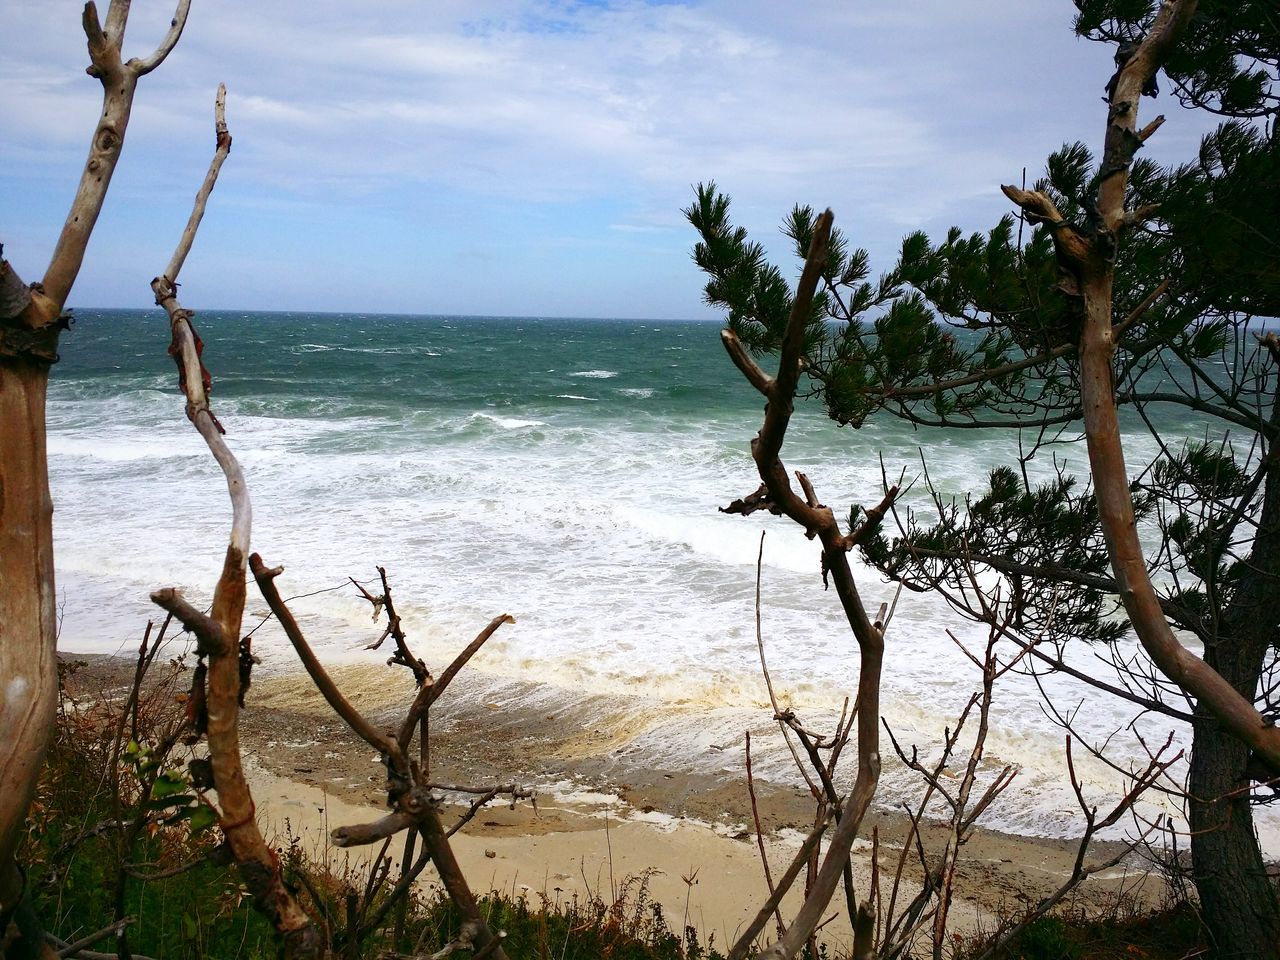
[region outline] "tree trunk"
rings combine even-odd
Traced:
[[[0,514],[0,909],[11,907],[18,892],[8,869],[22,833],[22,822],[34,789],[55,715],[57,697],[56,618],[51,520],[52,506],[47,479],[44,411],[49,364],[31,358],[0,357]]]
[[[1189,804],[1193,873],[1205,923],[1214,944],[1216,960],[1277,960],[1280,956],[1280,902],[1267,875],[1254,827],[1245,771],[1250,751],[1239,739],[1224,730],[1203,706],[1196,713],[1189,785],[1192,798]],[[1206,650],[1206,661],[1247,696],[1251,696],[1262,664],[1262,651],[1254,650],[1247,656],[1224,656]]]
[[[1189,784],[1191,799],[1189,806],[1193,868],[1204,919],[1215,945],[1217,958],[1253,958],[1280,960],[1280,896],[1267,876],[1253,822],[1248,790],[1250,749],[1225,730],[1203,706],[1197,706]],[[1235,592],[1221,618],[1217,638],[1206,644],[1205,661],[1252,703],[1269,652],[1280,628],[1280,471],[1270,450],[1261,468],[1267,471],[1263,488],[1262,507],[1251,553]],[[1269,423],[1280,426],[1280,398],[1274,398]]]

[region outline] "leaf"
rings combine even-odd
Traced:
[[[151,796],[153,800],[159,800],[171,797],[189,789],[190,785],[184,773],[178,770],[171,770],[163,773],[157,778],[152,787]]]
[[[217,822],[217,816],[214,810],[209,805],[201,805],[191,810],[189,817],[190,830],[193,835],[201,833],[213,827]]]
[[[153,798],[147,801],[147,808],[154,810],[162,810],[170,807],[188,804],[196,798],[193,794],[178,794],[172,796],[160,799]]]

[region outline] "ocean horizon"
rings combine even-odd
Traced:
[[[438,670],[496,614],[514,615],[474,662],[481,673],[598,695],[643,697],[629,750],[652,762],[741,777],[741,731],[771,723],[755,635],[756,562],[763,530],[761,616],[773,682],[811,725],[828,726],[856,689],[857,651],[833,592],[823,591],[818,546],[782,517],[724,515],[718,509],[759,486],[748,445],[761,423],[763,402],[726,358],[713,320],[436,316],[207,310],[194,316],[214,384],[210,403],[245,471],[254,507],[253,548],[287,569],[279,582],[319,655],[326,661],[381,663],[385,655],[364,650],[382,631],[346,578],[368,581],[384,565],[414,650]],[[135,650],[156,588],[176,585],[195,603],[207,602],[225,550],[229,511],[223,477],[184,414],[163,311],[78,309],[50,381],[48,438],[62,651],[112,653]],[[838,516],[881,499],[884,477],[918,476],[925,455],[932,483],[947,497],[982,490],[989,470],[1016,457],[1016,437],[998,431],[922,430],[885,418],[856,431],[838,428],[816,403],[799,402],[782,458],[807,474]],[[978,648],[987,635],[936,597],[903,592],[887,637],[882,698],[884,718],[903,744],[936,745],[981,679],[949,635]],[[984,770],[1016,764],[1021,772],[982,825],[1019,834],[1072,837],[1082,826],[1063,760],[1063,730],[1045,715],[1034,680],[1010,674],[998,686]],[[1134,719],[1126,705],[1067,677],[1049,677],[1044,687],[1076,716],[1081,735],[1100,743],[1110,738],[1120,765],[1146,762],[1134,733],[1188,744],[1188,732],[1165,718]],[[1104,807],[1126,790],[1120,773],[1076,756],[1089,795]],[[877,805],[890,808],[915,795],[917,780],[888,753]],[[289,644],[267,623],[255,635],[255,651],[272,672],[298,669]],[[796,779],[784,747],[755,755],[757,776],[784,782]],[[895,587],[860,565],[856,575],[869,608],[894,599]],[[1280,851],[1278,819],[1260,810],[1264,847]],[[251,584],[244,629],[253,629],[266,611]],[[1059,448],[1058,464],[1084,471],[1083,446]],[[1091,649],[1079,643],[1074,660],[1102,670]],[[1127,439],[1142,452],[1151,439],[1137,430]],[[1173,434],[1197,429],[1190,420],[1167,424]],[[1158,795],[1143,812],[1165,810]]]

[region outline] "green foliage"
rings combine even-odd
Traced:
[[[987,235],[963,236],[955,230],[937,247],[921,232],[905,237],[897,266],[872,283],[866,250],[852,249],[841,232],[834,229],[819,291],[806,330],[807,369],[834,420],[857,427],[883,408],[918,423],[946,424],[974,420],[977,412],[1001,403],[1012,416],[1028,413],[1033,397],[1041,402],[1064,378],[1032,377],[1021,367],[990,377],[987,371],[1010,364],[1019,343],[1034,350],[1060,341],[1062,331],[1078,327],[1074,305],[1050,292],[1029,300],[1028,271],[1043,279],[1056,277],[1049,240],[1037,237],[1027,248],[1018,247],[1012,218],[1006,218]],[[729,327],[756,353],[777,348],[791,308],[792,295],[780,271],[765,261],[761,245],[747,241],[746,230],[731,223],[729,200],[710,183],[697,187],[696,202],[684,212],[701,237],[694,250],[695,261],[710,276],[704,292],[708,303],[727,309]],[[812,207],[795,207],[782,228],[802,258],[807,252],[816,218]],[[956,319],[957,325],[980,334],[961,340],[938,322],[940,315]],[[937,390],[938,382],[974,379],[978,382]]]
[[[1130,913],[1117,908],[1108,915],[1090,918],[1077,915],[1052,915],[1035,919],[1010,943],[993,955],[996,960],[1132,960],[1139,957],[1148,960],[1182,960],[1202,953],[1203,939],[1198,918],[1191,904],[1183,903],[1153,912]],[[956,960],[967,960],[984,954],[990,943],[990,938],[976,937],[963,945],[955,954]]]
[[[569,960],[723,960],[723,954],[714,946],[714,934],[704,943],[693,926],[681,931],[672,930],[661,906],[648,898],[646,875],[625,879],[619,898],[611,903],[598,896],[586,897],[539,894],[534,903],[526,897],[494,893],[482,899],[480,906],[491,927],[507,932],[503,947],[511,957],[550,958]],[[447,898],[439,897],[425,905],[417,921],[417,938],[426,932],[425,943],[444,944],[456,938],[463,921],[456,907]]]
[[[1114,364],[1117,401],[1146,417],[1149,409],[1207,418],[1210,439],[1231,429],[1243,442],[1176,449],[1162,444],[1150,462],[1132,462],[1138,506],[1161,536],[1154,562],[1175,622],[1210,641],[1242,578],[1258,566],[1248,558],[1266,464],[1258,451],[1280,440],[1269,414],[1277,381],[1276,363],[1249,327],[1256,317],[1280,317],[1280,141],[1275,132],[1277,46],[1274,4],[1202,2],[1185,41],[1168,61],[1168,72],[1182,101],[1234,116],[1205,138],[1194,161],[1167,168],[1141,156],[1131,164],[1126,202],[1130,209],[1146,208],[1154,220],[1125,233],[1115,252],[1112,322],[1118,326]],[[1082,418],[1076,346],[1081,328],[1081,301],[1075,280],[1058,265],[1050,228],[1027,226],[1006,215],[984,234],[952,228],[938,241],[917,230],[905,236],[894,266],[873,282],[867,254],[835,230],[822,276],[821,316],[809,319],[804,368],[832,420],[856,428],[883,414],[917,425],[1034,431],[1032,446],[1055,441]],[[1078,494],[1067,477],[1037,489],[1011,472],[994,474],[992,489],[967,504],[936,502],[929,523],[911,516],[897,541],[880,536],[863,545],[867,561],[917,590],[940,582],[963,592],[965,557],[979,556],[991,570],[1004,571],[1004,596],[1028,630],[1057,622],[1061,632],[1106,641],[1125,629],[1103,587],[1108,569],[1088,496]],[[730,309],[730,326],[758,352],[777,346],[791,298],[781,274],[729,219],[730,202],[709,183],[686,214],[701,236],[700,251],[731,235],[744,265],[739,269],[727,247],[707,288],[707,301]],[[1055,151],[1034,188],[1048,195],[1069,223],[1086,233],[1097,227],[1091,199],[1099,183],[1098,161],[1086,145],[1076,142]],[[1147,0],[1078,0],[1077,30],[1083,36],[1118,44],[1136,40],[1149,26],[1157,5]],[[816,218],[812,208],[797,206],[782,224],[799,257],[806,255]],[[741,272],[770,289],[770,297],[727,299],[721,278]],[[1059,577],[1017,574],[1021,567],[1053,572]],[[937,554],[926,559],[911,553],[912,545]],[[1269,114],[1269,128],[1250,119]]]
[[[1280,546],[1254,547],[1260,531],[1275,539],[1280,487],[1266,479],[1279,437],[1277,352],[1258,340],[1256,321],[1280,317],[1280,93],[1280,32],[1274,0],[1202,1],[1188,31],[1167,59],[1165,80],[1182,103],[1226,116],[1189,162],[1165,167],[1139,155],[1129,166],[1125,207],[1148,218],[1119,236],[1113,254],[1114,385],[1121,414],[1136,412],[1125,429],[1147,428],[1152,442],[1128,447],[1131,490],[1166,616],[1212,649],[1224,650],[1263,609],[1272,645],[1280,646]],[[1002,428],[1019,434],[1018,466],[994,470],[987,489],[961,502],[939,496],[924,477],[928,495],[899,505],[900,529],[863,539],[863,558],[888,577],[914,590],[941,590],[962,614],[991,621],[993,597],[1025,638],[1112,641],[1127,632],[1091,493],[1057,468],[1047,483],[1023,467],[1043,445],[1080,440],[1081,404],[1077,355],[1083,303],[1077,281],[1058,261],[1051,228],[1004,217],[986,232],[908,233],[892,266],[873,281],[868,255],[834,230],[814,311],[807,329],[804,370],[832,420],[856,429],[881,416],[939,428]],[[708,183],[687,215],[706,246],[730,234],[747,262],[743,270],[771,289],[770,297],[726,299],[718,277],[735,275],[733,258],[717,261],[706,300],[730,310],[730,326],[758,352],[777,346],[791,301],[787,283],[729,218],[730,201]],[[1099,159],[1078,141],[1053,152],[1035,189],[1045,194],[1074,228],[1087,235],[1100,228],[1094,200],[1100,180]],[[1147,32],[1159,5],[1149,0],[1078,0],[1077,32],[1123,49]],[[782,224],[798,259],[807,255],[816,217],[812,207],[796,206]],[[1155,425],[1195,438],[1197,442],[1166,441]],[[1259,708],[1274,716],[1274,701]]]
[[[113,735],[118,728],[120,704],[73,702],[66,693],[28,824],[25,855],[35,910],[46,928],[69,940],[108,926],[120,912],[139,919],[127,931],[129,949],[140,954],[179,960],[201,958],[250,960],[276,956],[275,932],[247,903],[235,871],[218,860],[212,809],[197,800],[184,767],[170,765],[166,745],[182,710],[168,681],[180,675],[177,669],[139,704],[137,737],[122,746],[113,769]],[[185,865],[191,868],[163,879],[145,879]]]
[[[1280,37],[1274,0],[1201,0],[1181,40],[1165,59],[1165,73],[1179,99],[1187,106],[1201,107],[1232,117],[1274,116],[1278,105],[1273,87],[1280,50]],[[1074,26],[1078,35],[1112,44],[1133,41],[1147,33],[1158,6],[1150,0],[1075,0],[1079,12]]]
[[[733,227],[728,218],[729,201],[711,183],[697,188],[696,203],[683,212],[703,237],[694,250],[695,263],[710,276],[705,292],[706,302],[727,309],[729,325],[749,348],[758,353],[774,348],[780,339],[791,305],[790,291],[779,270],[766,262],[763,249],[758,243],[748,243],[745,229]]]
[[[956,598],[966,598],[973,587],[963,561],[970,560],[1001,572],[1008,587],[1001,598],[1008,604],[1012,627],[1030,635],[1057,642],[1075,638],[1112,642],[1128,630],[1112,591],[1096,585],[1110,585],[1110,571],[1093,496],[1075,493],[1076,480],[1066,475],[1027,490],[1014,470],[1002,466],[991,472],[988,491],[975,501],[938,503],[939,520],[929,526],[912,517],[903,536],[891,540],[883,533],[871,539],[863,549],[866,559],[893,579],[921,592],[944,585]]]
[[[1024,932],[1019,942],[1019,953],[1028,960],[1076,960],[1081,955],[1068,937],[1068,931],[1065,923],[1058,917],[1049,916],[1033,921]]]

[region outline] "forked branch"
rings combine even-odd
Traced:
[[[102,27],[95,4],[90,0],[85,6],[82,21],[91,62],[86,71],[103,85],[103,104],[76,195],[43,279],[43,293],[60,310],[78,274],[89,239],[102,208],[122,147],[138,79],[160,65],[177,43],[188,16],[190,0],[180,0],[166,37],[149,57],[123,62],[121,51],[130,5],[126,0],[112,0],[108,11],[106,29]]]
[[[803,905],[785,935],[760,956],[774,960],[796,956],[814,932],[849,863],[849,852],[875,791],[880,771],[879,740],[879,695],[883,645],[883,633],[869,620],[855,583],[848,560],[849,538],[841,531],[831,509],[818,502],[811,485],[801,480],[804,496],[796,494],[780,456],[800,376],[805,335],[812,317],[813,299],[826,259],[833,217],[829,209],[819,217],[790,312],[781,348],[777,375],[771,379],[749,358],[733,331],[722,331],[722,340],[731,358],[753,386],[768,398],[763,425],[750,446],[763,487],[755,497],[766,496],[772,510],[785,514],[823,544],[823,567],[834,583],[847,620],[860,648],[860,674],[856,701],[858,769],[854,784],[841,806],[840,816],[830,839],[830,845]],[[760,911],[766,923],[772,908]],[[743,947],[742,937],[734,950]]]

